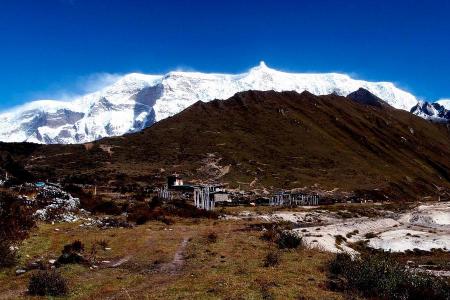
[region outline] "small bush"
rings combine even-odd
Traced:
[[[336,245],[341,245],[344,241],[345,243],[347,239],[341,235],[336,235],[335,237],[335,241]]]
[[[278,251],[270,251],[266,256],[264,260],[264,267],[274,267],[280,264],[281,259],[280,254]]]
[[[351,238],[354,234],[355,235],[359,233],[359,230],[354,230],[354,231],[347,233],[346,236],[347,238]]]
[[[158,207],[162,206],[163,202],[161,198],[154,196],[156,197],[153,197],[151,201],[150,201],[148,205],[151,210],[152,208],[152,210],[156,208],[157,207]]]
[[[365,234],[365,238],[368,239],[374,238],[378,235],[374,234],[376,233],[370,232]]]
[[[103,250],[105,250],[108,246],[109,245],[108,241],[103,239],[104,240],[99,240],[94,243],[96,244]]]
[[[294,224],[291,222],[279,222],[275,223],[272,223],[269,229],[265,231],[261,237],[261,239],[272,242],[276,242],[279,238],[283,231],[290,230],[294,229]]]
[[[274,292],[271,292],[269,288],[264,286],[261,286],[260,291],[261,289],[261,295],[263,300],[272,300],[276,299],[273,293]]]
[[[61,276],[58,272],[52,271],[40,271],[31,276],[28,287],[28,291],[30,295],[45,296],[65,296],[68,292],[68,285],[66,279]]]
[[[353,261],[350,255],[349,255],[345,253],[338,253],[334,259],[329,263],[329,270],[331,274],[335,274],[337,275],[346,273],[348,271],[345,269],[351,265]]]
[[[132,227],[132,225],[123,219],[119,217],[110,218],[112,217],[108,218],[104,218],[98,226],[105,229],[108,228],[120,228],[118,227],[128,228]]]
[[[8,192],[0,192],[0,240],[18,241],[27,237],[29,230],[35,226],[35,222],[33,216],[33,209],[24,205],[20,199],[13,194]]]
[[[357,215],[347,211],[340,211],[336,213],[338,214],[337,215],[344,219],[347,219],[352,218],[357,216]]]
[[[127,217],[127,220],[136,223],[136,225],[142,225],[146,223],[151,220],[159,220],[157,219],[163,220],[164,216],[164,212],[160,209],[153,209],[149,208],[149,206],[143,203],[139,203],[131,208]]]
[[[278,247],[281,249],[294,249],[299,247],[302,243],[302,238],[293,232],[289,231],[283,231],[279,236],[277,242]]]
[[[159,219],[162,222],[167,225],[172,225],[176,222],[171,218],[170,218],[163,216],[163,217]]]
[[[150,220],[152,219],[150,218],[145,215],[140,215],[136,217],[135,221],[136,225],[142,225],[146,223]]]
[[[84,245],[81,241],[77,240],[72,243],[73,244],[65,245],[65,246],[63,251],[70,252],[79,252],[79,253],[84,251]]]
[[[278,238],[280,234],[280,232],[274,228],[271,228],[271,229],[264,231],[261,237],[261,239],[272,242],[275,242]]]
[[[277,299],[274,294],[271,290],[271,288],[275,287],[277,285],[275,282],[264,279],[257,279],[255,283],[259,285],[259,287],[261,295],[261,299],[266,300],[272,300]]]
[[[6,240],[0,240],[0,268],[5,268],[14,266],[17,262],[17,255],[16,251],[12,250],[11,249],[12,244],[10,241]]]
[[[121,207],[111,200],[106,200],[101,197],[97,196],[98,197],[94,197],[93,203],[90,205],[92,205],[91,212],[95,214],[98,213],[102,213],[112,215],[119,215],[123,212]]]
[[[70,244],[65,245],[62,251],[62,255],[58,258],[57,263],[60,264],[78,264],[85,263],[87,262],[85,258],[83,257],[82,252],[84,252],[84,244],[81,242],[77,240]]]
[[[210,243],[215,243],[217,241],[218,235],[214,232],[210,232],[207,236],[207,241]]]

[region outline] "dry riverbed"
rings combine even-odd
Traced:
[[[257,218],[274,222],[288,221],[297,224],[298,228],[293,229],[310,247],[332,252],[344,252],[357,253],[349,245],[361,241],[367,241],[369,247],[394,252],[402,252],[417,249],[426,251],[439,250],[450,251],[450,202],[440,202],[436,203],[418,204],[406,211],[400,212],[394,212],[379,206],[371,216],[358,216],[359,212],[363,210],[365,206],[361,205],[361,209],[358,209],[356,213],[351,213],[358,204],[352,204],[339,211],[327,210],[327,207],[317,208],[305,207],[303,211],[296,211],[282,210],[271,213],[258,214],[253,212],[243,212],[232,218]],[[372,205],[371,209],[376,206]]]

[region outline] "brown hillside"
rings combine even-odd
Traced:
[[[245,189],[270,189],[307,187],[328,190],[338,188],[345,191],[382,190],[384,194],[399,198],[422,196],[436,196],[439,188],[450,188],[450,133],[445,126],[433,124],[409,113],[384,105],[372,105],[365,103],[358,97],[353,100],[335,95],[315,96],[306,92],[299,94],[295,92],[250,92],[239,93],[225,101],[216,100],[208,103],[199,102],[173,117],[164,120],[141,132],[121,137],[101,140],[90,145],[54,146],[34,146],[28,151],[21,150],[20,161],[37,177],[63,177],[72,181],[123,183],[128,182],[162,182],[166,175],[176,171],[193,180],[224,182]]]

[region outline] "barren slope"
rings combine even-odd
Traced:
[[[377,189],[396,198],[437,195],[438,187],[450,188],[450,135],[447,127],[429,122],[404,111],[395,109],[387,105],[371,105],[373,100],[366,103],[356,96],[355,100],[335,95],[315,96],[307,92],[299,94],[295,92],[262,92],[250,91],[237,94],[227,101],[198,102],[177,115],[164,120],[139,133],[102,140],[90,145],[54,146],[35,146],[31,156],[22,159],[29,170],[41,177],[50,176],[69,176],[70,180],[106,182],[113,179],[120,183],[128,182],[163,182],[166,175],[174,171],[184,174],[190,179],[226,182],[232,186],[246,189],[265,188],[269,189],[306,187],[351,191]]]

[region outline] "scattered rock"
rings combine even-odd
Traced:
[[[25,269],[17,269],[15,273],[17,274],[15,275],[21,275],[27,272]]]

